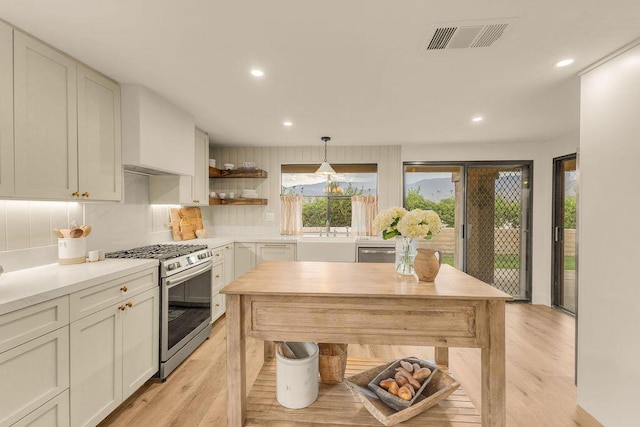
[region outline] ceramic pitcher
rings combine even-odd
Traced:
[[[414,263],[414,269],[420,281],[433,282],[438,274],[442,258],[440,251],[424,248],[419,248]]]

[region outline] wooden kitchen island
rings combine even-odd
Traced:
[[[414,277],[404,278],[396,274],[392,264],[301,262],[269,262],[260,264],[220,291],[226,295],[228,426],[236,427],[245,426],[247,400],[246,395],[245,336],[251,336],[265,341],[265,361],[274,357],[273,341],[305,341],[370,344],[435,346],[436,364],[448,365],[448,347],[468,347],[481,348],[482,369],[481,376],[482,394],[481,421],[483,426],[502,427],[506,425],[505,391],[505,301],[512,300],[510,296],[448,265],[443,265],[434,283],[418,282]],[[309,408],[295,411],[299,415],[309,410],[309,424],[321,424],[322,414]],[[265,420],[264,425],[277,425],[273,421]],[[325,410],[329,414],[334,409],[328,406]]]

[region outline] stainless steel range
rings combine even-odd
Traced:
[[[160,263],[161,309],[160,328],[160,357],[159,376],[163,380],[210,335],[211,327],[212,252],[206,245],[164,244],[142,247],[105,254],[109,258],[143,258],[158,259]]]

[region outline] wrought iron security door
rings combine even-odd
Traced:
[[[464,241],[465,239],[465,272],[511,295],[516,299],[529,299],[528,288],[530,274],[529,243],[530,217],[530,164],[505,165],[484,164],[467,166],[466,182],[466,199]]]

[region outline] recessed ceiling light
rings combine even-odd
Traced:
[[[290,121],[285,121],[284,120],[283,125],[287,127],[290,127],[294,124]]]
[[[472,122],[482,122],[484,119],[484,117],[482,116],[476,116],[472,118]]]
[[[557,67],[565,67],[572,64],[574,61],[574,59],[570,58],[569,58],[558,61],[555,65]]]
[[[252,69],[251,71],[251,75],[253,75],[255,77],[263,77],[264,75],[264,71],[259,69]]]

